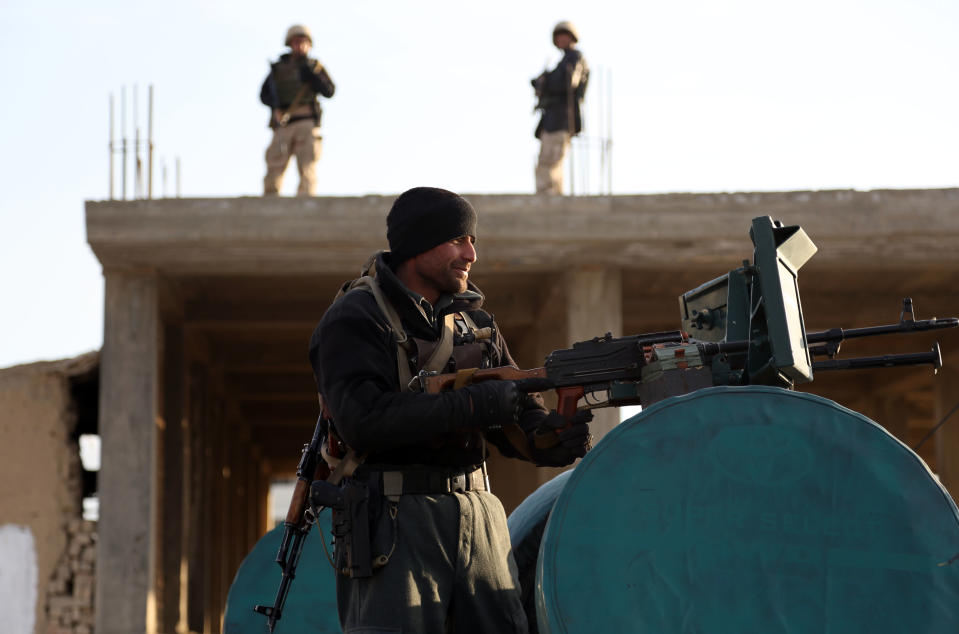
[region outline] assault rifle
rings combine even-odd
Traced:
[[[350,474],[364,459],[351,451],[343,456],[335,455],[336,447],[330,447],[331,454],[322,454],[323,445],[329,432],[329,420],[321,404],[321,413],[317,421],[311,442],[303,447],[301,458],[296,471],[297,479],[284,525],[284,534],[275,560],[281,569],[281,580],[272,606],[255,605],[252,610],[267,617],[268,630],[272,633],[282,613],[302,552],[305,540],[323,508],[329,508],[339,512],[334,515],[332,527],[333,535],[343,539],[347,562],[341,573],[355,578],[371,576],[374,569],[383,566],[389,558],[382,556],[372,559],[369,553],[369,539],[367,519],[368,489],[363,485],[357,484],[341,487],[342,479]],[[327,458],[337,465],[331,471]]]
[[[754,244],[754,260],[679,297],[680,313],[683,329],[613,338],[611,334],[572,344],[572,348],[553,351],[547,358],[544,367],[524,371],[509,367],[465,371],[472,381],[542,377],[552,380],[558,396],[557,410],[569,419],[576,412],[580,399],[586,398],[586,407],[649,405],[660,400],[715,385],[772,385],[791,389],[798,383],[812,381],[814,371],[931,364],[937,371],[942,362],[938,342],[927,352],[846,359],[837,358],[843,340],[855,338],[923,332],[959,326],[958,318],[915,320],[912,299],[904,298],[898,324],[807,333],[804,326],[797,279],[798,271],[818,250],[800,226],[785,226],[767,216],[753,219],[750,236]],[[453,387],[458,375],[422,373],[414,379],[414,386],[432,394]],[[813,356],[829,358],[814,362]]]
[[[325,421],[321,415],[317,422],[311,442],[303,447],[301,458],[296,471],[297,480],[284,524],[285,530],[275,561],[280,566],[282,574],[273,606],[255,605],[252,610],[267,617],[269,632],[273,632],[277,621],[281,618],[284,605],[299,562],[305,540],[316,521],[316,516],[312,508],[308,503],[308,495],[312,481],[324,480],[329,477],[330,471],[320,452],[324,436]]]

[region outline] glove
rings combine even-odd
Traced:
[[[552,382],[547,379],[534,378],[514,381],[508,380],[487,380],[460,389],[469,396],[471,407],[471,423],[484,429],[496,428],[515,423],[526,404],[527,393],[544,390],[552,386]]]
[[[536,465],[561,467],[570,464],[576,459],[584,456],[591,448],[591,437],[588,424],[593,418],[592,412],[588,410],[577,411],[570,422],[554,410],[545,416],[531,435],[530,442],[531,455]]]
[[[546,82],[546,72],[544,72],[535,78],[531,79],[531,84],[535,91],[538,96],[541,92]]]
[[[305,62],[300,65],[299,70],[301,80],[305,82],[311,82],[315,76],[312,68],[310,62]]]

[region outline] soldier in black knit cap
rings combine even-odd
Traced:
[[[397,197],[386,220],[390,251],[376,254],[364,277],[347,286],[323,317],[311,338],[309,352],[319,393],[332,422],[324,453],[334,456],[360,456],[361,464],[345,481],[356,499],[368,499],[367,527],[344,527],[343,516],[334,516],[338,606],[341,625],[347,632],[527,632],[503,507],[489,489],[485,465],[489,441],[503,454],[547,466],[564,466],[584,455],[589,446],[589,411],[578,413],[570,427],[560,414],[546,410],[538,391],[550,387],[544,379],[486,381],[434,395],[410,389],[410,379],[423,369],[449,373],[460,369],[515,365],[496,324],[482,308],[484,295],[467,279],[476,256],[477,215],[468,200],[441,188],[417,187]],[[534,435],[548,433],[560,441],[545,450],[533,442]]]

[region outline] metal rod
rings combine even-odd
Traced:
[[[126,200],[127,190],[127,147],[126,124],[126,87],[124,86],[121,93],[121,118],[122,152],[122,200]]]
[[[149,84],[149,91],[148,124],[148,175],[147,198],[152,200],[153,184],[153,158],[154,154],[153,131],[153,116],[154,96],[153,85]]]
[[[573,111],[575,94],[571,85],[572,77],[572,69],[568,64],[565,68],[566,96],[566,128],[569,140],[567,151],[568,156],[567,158],[569,170],[569,196],[575,196],[574,151],[573,139],[574,137],[574,120]]]
[[[114,195],[114,95],[110,92],[109,101],[109,142],[108,146],[109,164],[109,199],[113,201]]]
[[[142,178],[140,152],[140,132],[139,127],[135,127],[134,144],[134,199],[142,198]]]
[[[608,111],[606,119],[607,123],[606,142],[606,150],[608,155],[607,160],[607,191],[612,196],[612,106],[613,102],[612,85],[612,71],[608,68],[607,75],[606,88],[608,92],[608,97],[607,101],[608,107]]]
[[[181,193],[181,167],[180,158],[178,155],[175,160],[175,173],[176,193],[176,197],[180,199]]]
[[[600,150],[600,160],[599,187],[601,193],[608,193],[603,190],[605,185],[606,165],[605,130],[606,125],[605,114],[606,114],[604,69],[600,68],[598,75],[598,81],[599,117]]]
[[[133,90],[133,112],[134,142],[133,146],[134,152],[134,199],[142,198],[142,175],[140,153],[140,132],[138,120],[138,87],[135,83]]]

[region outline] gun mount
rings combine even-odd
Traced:
[[[912,300],[904,297],[898,324],[852,329],[835,328],[821,332],[806,333],[798,285],[798,270],[816,253],[817,247],[799,226],[784,226],[768,217],[753,219],[750,234],[754,247],[753,262],[744,261],[743,266],[683,294],[679,299],[680,315],[684,331],[690,333],[690,339],[703,343],[700,349],[710,360],[712,385],[770,385],[791,388],[796,384],[812,381],[815,371],[930,364],[937,370],[942,366],[938,343],[928,352],[848,359],[837,359],[841,344],[846,339],[893,334],[907,334],[959,326],[958,318],[915,320]],[[815,356],[826,356],[829,360],[813,361]]]

